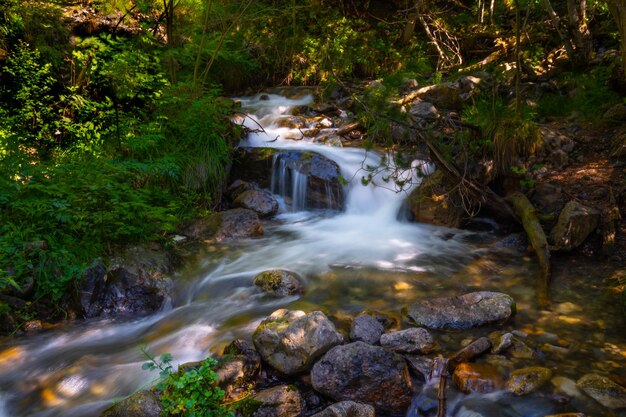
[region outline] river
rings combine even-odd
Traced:
[[[399,192],[385,180],[389,172],[379,172],[367,186],[361,183],[368,166],[380,166],[381,154],[359,148],[342,148],[301,140],[286,139],[291,130],[276,123],[294,107],[310,104],[312,96],[305,93],[289,98],[274,93],[240,98],[242,110],[248,113],[245,123],[252,129],[265,128],[249,135],[241,145],[316,152],[338,163],[346,182],[344,211],[310,210],[301,203],[302,181],[292,181],[291,197],[281,200],[281,213],[264,224],[265,236],[228,245],[213,245],[197,252],[174,278],[177,284],[173,298],[158,314],[134,320],[97,320],[82,322],[7,341],[0,349],[0,417],[79,417],[96,416],[113,401],[150,384],[154,377],[140,367],[146,360],[144,350],[155,356],[169,351],[178,363],[200,360],[236,337],[249,338],[260,321],[277,308],[318,310],[339,318],[357,314],[366,308],[400,314],[401,308],[421,299],[459,294],[480,289],[506,292],[516,299],[519,314],[505,328],[517,331],[530,346],[536,347],[539,359],[532,361],[553,369],[553,374],[575,380],[587,372],[610,374],[626,379],[626,330],[616,294],[606,289],[614,267],[580,259],[555,259],[551,310],[538,309],[534,283],[538,267],[530,254],[500,242],[507,236],[486,219],[476,230],[455,230],[402,221],[399,212],[410,186]],[[595,416],[608,415],[608,411],[583,394],[559,403],[551,383],[536,394],[513,401],[502,394],[466,398],[488,404],[510,417],[542,416],[555,410],[583,411]],[[276,299],[265,296],[252,285],[252,278],[261,271],[275,268],[291,269],[306,279],[305,296]],[[443,349],[456,350],[464,340],[488,334],[492,329],[478,329],[470,332],[434,333]],[[400,172],[401,178],[417,185],[419,179],[414,170]],[[456,405],[455,417],[475,415]],[[431,169],[427,163],[415,162],[427,172]],[[541,350],[547,344],[561,349]],[[280,188],[281,180],[275,177],[275,188]]]

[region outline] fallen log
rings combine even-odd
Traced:
[[[506,201],[512,205],[514,210],[519,217],[526,233],[538,259],[540,270],[540,278],[538,282],[538,300],[540,306],[545,307],[549,302],[550,262],[550,254],[549,247],[545,233],[537,217],[535,208],[525,195],[520,192],[514,192],[506,196]]]

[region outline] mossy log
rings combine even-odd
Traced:
[[[506,201],[512,205],[516,214],[520,219],[525,231],[534,250],[538,260],[540,268],[540,278],[538,284],[538,292],[539,304],[544,306],[548,303],[549,297],[550,267],[550,255],[548,243],[545,233],[540,224],[535,208],[525,195],[520,192],[515,192],[506,196]]]

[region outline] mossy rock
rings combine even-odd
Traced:
[[[160,417],[162,412],[162,407],[159,401],[151,391],[145,390],[136,393],[121,401],[116,403],[102,413],[100,417]]]
[[[284,297],[282,296],[301,295],[304,291],[304,286],[300,277],[291,271],[277,269],[265,271],[255,276],[253,282],[255,285],[265,292],[273,296]]]

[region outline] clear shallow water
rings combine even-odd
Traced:
[[[145,359],[142,347],[155,356],[170,351],[179,363],[201,359],[236,337],[249,338],[258,323],[273,310],[285,307],[309,311],[320,309],[333,317],[340,328],[347,326],[349,317],[365,309],[386,310],[401,319],[401,308],[421,299],[458,294],[479,289],[509,292],[518,303],[518,315],[504,329],[525,331],[525,342],[540,353],[537,359],[516,362],[514,367],[535,364],[551,367],[555,374],[576,380],[586,372],[598,372],[626,379],[626,327],[618,309],[616,295],[607,290],[607,281],[616,269],[608,264],[591,264],[582,259],[555,260],[551,310],[537,310],[534,280],[537,275],[535,262],[525,254],[492,244],[500,238],[491,232],[477,233],[399,222],[396,216],[406,194],[393,192],[376,178],[370,187],[360,185],[360,171],[366,164],[376,164],[381,155],[359,149],[344,149],[281,138],[288,132],[274,123],[290,110],[290,106],[310,103],[310,95],[290,100],[280,96],[269,96],[270,100],[243,98],[244,109],[255,113],[254,120],[264,126],[266,133],[253,135],[244,144],[261,146],[278,136],[271,146],[300,150],[314,150],[339,163],[347,183],[345,212],[319,211],[285,212],[265,224],[265,236],[233,245],[208,247],[194,255],[175,279],[177,286],[172,305],[156,315],[131,321],[90,321],[6,342],[0,349],[0,416],[95,416],[113,400],[148,385],[154,376],[140,369]],[[502,393],[451,399],[450,410],[458,417],[472,415],[472,402],[510,416],[541,416],[556,409],[585,411],[595,416],[612,415],[582,395],[562,406],[556,403],[550,383],[536,395],[513,400]],[[308,283],[305,296],[275,299],[264,296],[252,284],[253,275],[270,268],[286,268],[301,274]],[[440,345],[450,351],[458,349],[464,340],[488,334],[493,328],[464,332],[434,334]],[[540,350],[547,343],[567,349],[556,353]]]

